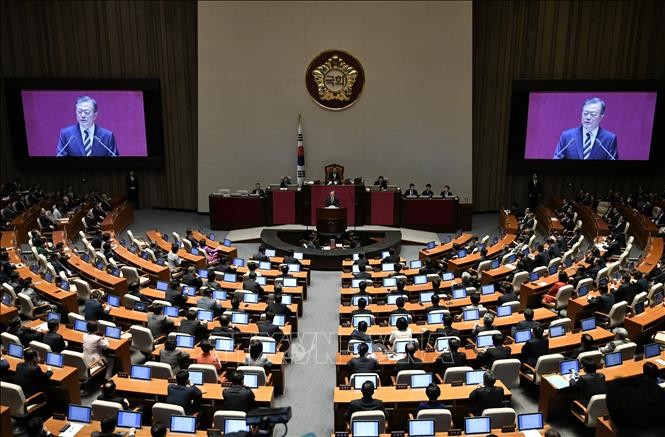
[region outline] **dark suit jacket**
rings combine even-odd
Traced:
[[[590,301],[596,305],[596,310],[605,314],[608,314],[615,302],[615,296],[611,293],[606,293],[608,294],[598,296]]]
[[[104,320],[106,315],[103,308],[102,304],[98,301],[94,299],[88,299],[85,303],[84,310],[84,314],[85,320],[90,321],[96,321],[100,319]]]
[[[336,197],[334,198],[330,198],[329,195],[326,199],[326,203],[325,205],[326,207],[330,206],[334,206],[339,207],[340,205],[339,199]]]
[[[15,375],[15,383],[22,388],[26,398],[38,392],[44,392],[50,378],[53,373],[52,371],[44,372],[37,364],[21,362],[17,364]]]
[[[605,376],[602,374],[595,373],[591,374],[580,375],[578,380],[570,379],[570,386],[574,387],[578,387],[581,392],[580,402],[587,405],[591,397],[597,394],[602,394],[606,392]]]
[[[402,359],[397,362],[395,368],[394,373],[396,374],[404,370],[419,370],[423,368],[423,364],[421,359],[414,357],[412,358],[408,356]]]
[[[168,393],[166,401],[168,403],[182,406],[185,410],[186,414],[190,415],[195,411],[195,407],[201,399],[202,394],[198,387],[194,386],[190,387],[177,385],[178,384],[169,384],[168,389]]]
[[[436,363],[436,368],[442,377],[447,369],[451,367],[467,366],[467,359],[466,355],[462,352],[444,352],[437,358]]]
[[[549,349],[549,342],[548,338],[544,337],[539,339],[535,338],[530,339],[523,345],[522,349],[522,353],[523,361],[534,367],[539,357],[548,353]]]
[[[494,361],[501,359],[506,359],[510,358],[511,354],[511,348],[504,346],[497,347],[492,347],[488,348],[485,352],[481,352],[478,354],[478,358],[488,369],[491,368]]]
[[[351,402],[345,416],[346,420],[350,421],[352,414],[358,411],[383,411],[385,414],[385,409],[384,405],[382,401],[377,399],[366,399],[362,398],[351,401]]]
[[[498,298],[498,304],[499,306],[511,301],[515,301],[519,300],[517,294],[513,291],[510,292],[502,295]]]
[[[479,387],[470,393],[469,398],[475,410],[475,415],[481,415],[483,410],[490,408],[499,408],[503,406],[504,391],[502,387],[498,387]]]
[[[562,132],[560,138],[559,142],[553,155],[553,159],[560,159],[583,160],[584,138],[583,129],[580,125],[579,127],[569,129]],[[597,134],[589,159],[592,160],[615,160],[619,159],[617,142],[617,138],[615,134],[600,127],[599,126]]]
[[[231,385],[233,386],[223,389],[224,409],[236,411],[248,411],[253,407],[255,396],[251,389],[243,386],[235,385]]]
[[[61,353],[65,348],[65,342],[62,336],[58,333],[49,331],[49,332],[45,333],[43,337],[42,342],[50,346],[53,353]]]
[[[270,322],[266,321],[261,321],[257,323],[259,332],[259,335],[271,337],[275,339],[278,343],[281,339],[283,334],[279,326],[275,325]]]
[[[197,320],[182,319],[178,331],[178,332],[191,335],[195,337],[197,342],[202,339],[206,332],[206,328]]]
[[[186,307],[186,300],[182,294],[183,293],[179,290],[168,288],[165,293],[165,300],[169,302],[173,305],[182,308]]]
[[[347,365],[351,374],[356,373],[380,373],[380,367],[377,360],[373,358],[369,358],[365,356],[366,357],[355,357],[350,360]]]
[[[86,157],[85,149],[82,135],[78,123],[61,129],[55,156],[63,156]],[[95,125],[92,143],[92,149],[91,156],[99,157],[112,156],[118,156],[119,152],[112,132],[97,125]]]

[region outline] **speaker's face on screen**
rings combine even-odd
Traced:
[[[85,129],[87,129],[93,125],[95,121],[97,114],[94,109],[93,103],[88,101],[77,103],[76,108],[77,122]]]
[[[582,112],[581,120],[582,124],[587,131],[592,131],[598,127],[604,115],[601,112],[602,108],[599,103],[589,103],[583,107]]]

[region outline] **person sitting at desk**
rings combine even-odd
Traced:
[[[176,384],[168,384],[166,403],[182,406],[184,409],[186,415],[191,415],[198,410],[198,408],[202,395],[200,389],[194,385],[190,384],[189,377],[189,372],[186,370],[180,370],[176,375]]]
[[[186,307],[186,299],[183,295],[181,290],[179,281],[175,279],[171,280],[167,289],[165,292],[165,300],[169,302],[174,306],[176,306],[181,309]]]
[[[286,188],[291,184],[291,180],[289,176],[283,176],[280,181],[280,188]]]
[[[481,299],[481,294],[477,292],[475,292],[469,296],[469,297],[471,304],[464,307],[463,306],[463,311],[468,310],[478,310],[482,313],[486,311],[485,307],[480,303]]]
[[[252,259],[257,261],[259,262],[270,261],[270,258],[265,254],[266,248],[263,244],[258,247],[258,251],[253,256],[252,254]]]
[[[44,314],[49,311],[57,311],[57,306],[48,302],[42,298],[40,294],[32,288],[32,277],[27,277],[22,282],[24,288],[17,293],[22,293],[28,297],[34,307],[33,313],[37,317]]]
[[[503,387],[495,387],[496,379],[494,373],[490,371],[486,371],[483,375],[483,384],[480,385],[470,393],[469,398],[473,407],[473,412],[476,416],[480,416],[485,409],[494,408],[499,408],[503,406],[504,392]]]
[[[387,190],[388,185],[388,181],[382,176],[380,175],[373,185],[376,186],[378,186],[380,190]]]
[[[444,314],[443,319],[443,327],[438,328],[432,332],[426,331],[423,336],[428,338],[428,344],[433,345],[439,337],[452,337],[450,336],[460,337],[460,332],[456,329],[452,327],[454,321],[454,317],[449,314]]]
[[[396,340],[411,339],[413,336],[412,330],[409,327],[408,321],[406,317],[398,317],[396,324],[396,329],[392,331],[388,341],[392,346]]]
[[[617,303],[624,301],[628,303],[629,305],[632,304],[634,298],[639,291],[640,293],[639,287],[636,282],[633,281],[630,273],[626,271],[622,275],[621,281],[621,285],[612,292],[614,296],[614,302]]]
[[[533,264],[534,268],[542,266],[547,267],[550,261],[550,255],[545,249],[543,244],[539,243],[536,247],[537,253],[534,257],[534,262]]]
[[[118,403],[122,405],[122,409],[127,410],[130,408],[128,400],[122,397],[116,395],[116,385],[114,381],[110,380],[103,384],[102,389],[102,393],[96,399],[108,402],[113,402]]]
[[[362,398],[351,401],[345,416],[346,421],[350,422],[353,413],[360,411],[381,411],[385,413],[385,408],[383,402],[380,400],[373,398],[375,387],[373,381],[365,381],[361,388]]]
[[[208,288],[203,288],[201,292],[202,296],[197,300],[196,305],[197,308],[212,311],[215,316],[221,315],[223,310],[222,306],[216,300],[212,298],[212,289]]]
[[[353,358],[348,362],[347,366],[349,370],[349,374],[362,373],[380,373],[381,370],[378,362],[375,358],[367,356],[369,349],[367,343],[359,343],[357,347],[358,356]]]
[[[494,315],[487,313],[483,317],[483,325],[475,324],[471,334],[473,338],[485,331],[490,331],[498,329],[494,324],[493,326],[494,319]]]
[[[359,252],[356,260],[354,262],[353,260],[353,265],[359,265],[357,266],[364,265],[366,266],[369,265],[369,261],[365,258],[365,254],[363,252]]]
[[[418,192],[415,188],[415,184],[410,182],[409,189],[405,190],[404,195],[406,197],[416,197],[418,196]]]
[[[549,339],[543,336],[544,329],[538,324],[532,328],[532,338],[526,341],[522,348],[522,361],[530,366],[535,367],[537,361],[540,356],[545,355],[549,352]]]
[[[243,282],[243,290],[247,290],[259,295],[259,299],[261,299],[263,295],[264,290],[260,284],[256,281],[257,275],[255,272],[251,272],[247,278]]]
[[[440,296],[436,293],[434,293],[431,297],[431,306],[428,307],[426,311],[428,313],[435,311],[447,310],[447,307],[444,305],[440,305]]]
[[[196,271],[196,266],[191,265],[186,268],[186,272],[181,279],[181,283],[185,285],[194,287],[198,290],[203,284],[202,279],[198,275]]]
[[[110,345],[107,339],[103,335],[99,336],[99,324],[95,321],[87,321],[87,332],[84,334],[82,347],[83,353],[83,359],[87,366],[90,367],[101,359],[104,363],[106,371],[105,375],[105,379],[108,380],[113,376],[114,360],[113,356],[105,356],[105,351],[109,350]]]
[[[423,267],[419,270],[419,274],[426,274],[424,275],[433,274],[439,274],[440,270],[437,265],[431,258],[432,257],[426,257]],[[432,284],[434,281],[433,279]],[[440,284],[440,279],[439,282]]]
[[[371,279],[372,277],[371,273],[366,271],[368,267],[368,265],[362,264],[358,266],[358,272],[353,274],[354,278],[357,279]]]
[[[253,189],[250,194],[254,195],[263,196],[265,195],[265,191],[261,188],[261,184],[257,182],[255,185],[254,191]]]
[[[197,313],[197,308],[191,308],[186,311],[186,318],[182,320],[178,329],[178,333],[186,334],[195,337],[195,342],[197,343],[201,341],[203,337],[207,336],[207,324],[204,322],[196,319]]]
[[[22,325],[20,316],[16,316],[10,320],[9,325],[7,332],[16,336],[24,347],[28,347],[31,341],[42,341],[43,337],[43,334],[36,330]]]
[[[181,267],[182,260],[178,254],[179,246],[174,243],[171,247],[171,251],[167,255],[167,264],[172,274],[181,271],[180,265]]]
[[[396,254],[396,251],[394,247],[390,247],[388,251],[389,255],[382,259],[381,263],[384,264],[391,264],[400,263],[401,260],[399,255]]]
[[[395,295],[408,295],[408,293],[405,289],[406,285],[406,281],[405,280],[400,278],[401,279],[397,279],[396,284],[396,289],[390,290],[390,294]]]
[[[598,287],[600,295],[596,297],[589,296],[588,300],[590,304],[594,305],[595,311],[600,312],[604,314],[608,314],[615,303],[615,298],[614,294],[608,292],[608,288],[607,285],[602,285]]]
[[[405,276],[402,272],[403,267],[401,263],[397,262],[399,263],[394,263],[394,271],[388,275],[390,276],[388,277],[397,277],[395,276],[401,277],[405,277]]]
[[[328,185],[336,185],[341,183],[342,182],[341,175],[337,172],[336,168],[333,168],[331,173],[328,176],[327,180]]]
[[[415,354],[418,349],[415,342],[410,342],[405,345],[405,352],[406,356],[402,359],[397,362],[394,371],[395,375],[404,370],[418,370],[422,369],[423,365],[422,359],[415,357]]]
[[[571,378],[569,383],[571,387],[575,387],[579,389],[581,395],[578,400],[584,405],[586,406],[592,396],[606,393],[605,375],[603,374],[596,373],[598,364],[596,360],[590,357],[585,357],[580,361],[585,373],[586,374],[580,375],[576,374],[573,378]]]
[[[263,343],[259,340],[255,339],[250,341],[249,348],[249,353],[245,358],[242,365],[245,366],[254,366],[263,367],[267,374],[271,372],[272,364],[270,360],[263,355]]]
[[[154,338],[163,337],[167,335],[174,329],[174,322],[169,318],[163,314],[163,305],[159,303],[155,303],[153,306],[153,313],[148,315],[148,319],[147,326],[150,330]]]
[[[350,315],[352,319],[354,317],[353,316],[361,314],[372,314],[372,312],[368,309],[366,309],[367,304],[368,300],[362,297],[358,299],[357,304],[357,308],[351,311]]]
[[[460,342],[457,338],[451,338],[448,342],[449,351],[443,351],[436,360],[435,367],[442,378],[446,370],[451,367],[467,366],[467,357],[465,353],[459,352]]]
[[[283,259],[283,263],[288,265],[289,264],[294,264],[301,265],[302,263],[298,259],[294,257],[294,253],[295,253],[293,249],[287,249],[285,255]]]
[[[85,302],[84,309],[84,316],[86,321],[108,320],[109,316],[110,308],[104,301],[102,292],[99,290],[93,290],[91,294],[89,299]]]
[[[212,336],[218,336],[234,338],[235,335],[241,331],[232,324],[229,315],[221,315],[218,319],[220,326],[218,327],[214,327],[210,334]]]
[[[519,299],[518,295],[515,292],[512,284],[508,283],[503,283],[500,289],[502,294],[498,299],[498,306],[500,306],[510,302],[518,301]]]
[[[514,337],[517,331],[531,329],[540,324],[536,321],[534,321],[534,312],[532,308],[528,308],[524,310],[523,315],[524,319],[520,321],[515,325],[511,328],[511,336]]]
[[[203,364],[210,365],[214,366],[217,372],[220,373],[222,369],[222,365],[212,344],[209,340],[203,340],[200,344],[201,354],[196,358],[197,364]]]
[[[556,304],[556,296],[560,288],[564,286],[568,285],[569,278],[567,273],[563,270],[558,271],[558,276],[557,280],[543,296],[541,301],[545,304]]]
[[[482,364],[486,368],[490,370],[495,360],[511,358],[511,348],[503,345],[504,338],[502,334],[494,334],[492,337],[493,346],[484,350],[479,351],[477,357]]]
[[[629,334],[626,329],[621,327],[616,327],[613,331],[615,335],[614,339],[609,342],[604,346],[598,349],[604,354],[610,353],[614,351],[616,347],[624,344],[630,343]]]
[[[26,435],[33,437],[54,437],[55,435],[53,434],[44,427],[43,419],[38,416],[34,416],[29,419],[25,425]]]
[[[60,353],[66,348],[67,344],[63,338],[63,336],[57,332],[60,326],[60,322],[56,319],[51,319],[47,321],[47,328],[48,330],[43,336],[42,342],[47,345],[51,347],[51,351],[55,353]]]
[[[431,189],[431,184],[427,183],[426,186],[425,190],[420,193],[420,196],[423,197],[432,197],[434,194],[432,190]]]
[[[367,322],[363,320],[359,322],[357,328],[354,329],[350,336],[350,339],[355,340],[366,342],[371,342],[372,340],[370,335],[366,333],[368,326]]]
[[[252,390],[244,385],[244,374],[240,369],[232,372],[229,379],[232,385],[223,390],[224,410],[241,411],[247,412],[253,408],[255,399],[255,396]]]
[[[427,388],[426,386],[425,393],[428,398],[428,401],[422,402],[418,405],[417,409],[417,413],[422,410],[439,409],[446,409],[450,408],[450,406],[440,402],[438,400],[441,394],[440,387],[434,383],[430,383]]]
[[[568,359],[576,359],[580,354],[584,352],[588,352],[597,350],[594,344],[594,340],[592,336],[588,333],[584,333],[581,337],[580,342],[580,346],[578,347],[572,352],[568,355]]]
[[[164,344],[164,348],[160,349],[160,362],[168,364],[171,366],[173,373],[177,373],[181,368],[181,364],[187,362],[189,359],[189,354],[188,352],[177,349],[177,343],[175,338],[167,338]]]
[[[259,334],[263,336],[272,337],[278,343],[280,342],[284,335],[282,331],[279,326],[273,324],[274,314],[267,311],[266,313],[262,314],[260,319],[258,323],[257,323]]]
[[[659,370],[657,365],[652,362],[648,361],[643,363],[643,378],[656,383],[657,384],[661,384],[665,382],[665,379],[659,376]]]
[[[334,191],[330,191],[329,196],[326,200],[325,207],[340,207],[340,203],[339,199],[335,196],[335,191],[333,190]]]
[[[136,433],[136,429],[132,427],[128,432],[115,432],[117,425],[117,420],[116,416],[109,415],[101,419],[100,424],[100,431],[94,431],[91,433],[91,437],[134,437]]]
[[[24,361],[20,363],[16,366],[15,379],[15,383],[21,387],[26,398],[27,398],[39,392],[46,392],[48,383],[53,373],[52,369],[49,365],[45,373],[39,366],[39,356],[37,352],[30,348],[25,348],[23,357]]]
[[[395,300],[395,304],[397,308],[393,310],[389,313],[390,316],[395,315],[404,315],[407,319],[408,321],[409,312],[404,308],[405,304],[405,300],[404,298],[400,296]]]
[[[444,185],[443,189],[444,190],[440,193],[441,197],[452,197],[454,196],[452,192],[451,193],[450,188],[448,185]]]
[[[281,294],[282,287],[278,284],[275,288],[275,292],[272,302],[267,305],[266,311],[278,315],[284,315],[287,320],[294,315],[288,305],[282,303],[282,292]],[[277,291],[279,286],[279,292]]]

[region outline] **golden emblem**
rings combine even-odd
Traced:
[[[348,108],[356,101],[362,92],[365,80],[363,67],[357,59],[350,54],[340,50],[328,50],[321,53],[310,62],[305,75],[306,88],[311,97],[318,105],[331,110],[340,110]]]

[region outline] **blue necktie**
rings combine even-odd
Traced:
[[[591,133],[587,131],[586,135],[586,139],[584,143],[584,152],[583,150],[584,156],[584,160],[588,160],[589,159],[592,147],[591,137]]]
[[[85,154],[86,156],[90,156],[92,151],[92,140],[91,138],[88,129],[83,132],[85,133],[84,144],[85,150]]]

